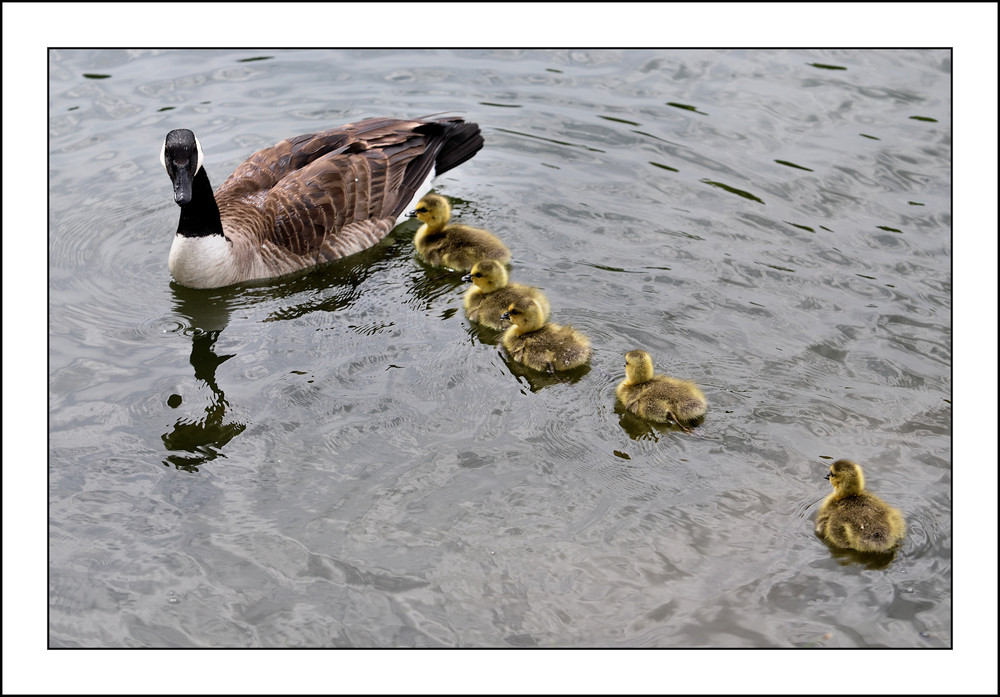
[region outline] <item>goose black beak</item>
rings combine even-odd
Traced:
[[[824,479],[829,480],[832,475],[832,473],[828,473],[824,478]]]
[[[500,319],[505,320],[510,320],[510,313],[511,312],[507,311],[500,315]]]
[[[187,167],[180,167],[175,169],[172,178],[175,203],[180,206],[187,205],[192,199],[192,178]]]
[[[465,282],[470,282],[474,279],[473,278],[471,273],[462,276],[461,280]]]
[[[406,213],[406,217],[412,218],[417,216],[417,212],[416,210],[412,210]]]

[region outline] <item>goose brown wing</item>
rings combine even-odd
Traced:
[[[283,178],[268,193],[263,205],[264,224],[272,231],[268,240],[278,247],[298,256],[305,256],[317,253],[328,259],[335,259],[371,246],[379,241],[394,227],[396,218],[386,212],[396,194],[392,187],[392,177],[385,155],[376,150],[354,154],[342,154],[316,162]]]
[[[237,167],[216,192],[216,197],[251,197],[261,191],[265,192],[275,186],[281,179],[321,158],[346,151],[352,144],[362,142],[367,134],[387,128],[390,123],[396,124],[409,123],[391,119],[375,118],[316,133],[305,134],[286,139],[270,147],[258,151]]]
[[[353,139],[353,131],[339,128],[315,134],[307,134],[284,140],[271,147],[258,151],[237,167],[216,192],[216,198],[252,198],[271,189],[282,179],[321,157],[345,151]]]
[[[290,138],[255,154],[237,168],[216,193],[220,208],[232,201],[250,205],[260,211],[268,241],[296,256],[318,255],[332,260],[374,245],[390,231],[433,169],[438,175],[472,157],[484,144],[478,126],[456,118],[431,121],[373,118],[327,131]]]
[[[219,188],[215,195],[234,198],[253,197],[274,187],[280,180],[318,160],[343,153],[379,149],[385,150],[393,161],[404,159],[407,165],[403,183],[404,188],[416,190],[434,167],[438,176],[471,158],[484,145],[478,124],[464,122],[461,118],[448,118],[435,121],[405,120],[376,117],[321,132],[302,135],[287,139],[253,154],[234,171]]]

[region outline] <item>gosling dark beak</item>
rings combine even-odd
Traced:
[[[829,480],[832,475],[832,473],[828,473],[824,478],[824,479]]]
[[[473,278],[471,273],[464,275],[461,280],[465,282],[470,282],[474,279]]]
[[[416,210],[412,210],[406,213],[406,217],[412,218],[417,216],[417,214]]]
[[[500,319],[505,320],[510,320],[510,313],[511,312],[507,311],[502,314],[501,313]]]

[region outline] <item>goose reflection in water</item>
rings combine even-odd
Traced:
[[[190,290],[173,284],[177,313],[190,321],[192,342],[190,362],[194,369],[194,377],[211,390],[211,400],[198,416],[182,416],[176,420],[172,429],[161,437],[168,454],[163,461],[164,465],[190,472],[197,472],[202,464],[224,456],[223,449],[230,441],[246,429],[247,424],[226,419],[226,409],[230,406],[216,380],[216,368],[236,354],[218,356],[213,347],[228,321],[230,293],[226,292],[208,294]],[[167,400],[168,407],[177,408],[183,404],[183,397],[173,393]]]
[[[205,383],[212,392],[211,402],[205,409],[205,417],[199,419],[179,418],[170,432],[163,434],[162,439],[167,450],[172,452],[164,460],[165,465],[192,472],[198,471],[198,466],[222,455],[222,448],[246,428],[246,424],[237,422],[225,422],[226,410],[229,405],[215,378],[216,367],[236,354],[218,356],[212,348],[221,332],[217,331],[201,332],[193,337],[190,361],[194,368],[195,378]],[[167,402],[173,408],[181,405],[181,396],[174,394]]]
[[[190,362],[194,369],[194,377],[210,389],[212,396],[209,404],[201,412],[177,418],[171,430],[162,435],[163,444],[170,453],[163,460],[164,465],[196,473],[198,466],[225,455],[224,447],[247,428],[247,423],[226,418],[230,405],[216,379],[216,368],[235,355],[217,355],[214,347],[221,333],[228,327],[231,314],[235,308],[259,307],[262,302],[272,308],[260,321],[264,323],[293,320],[315,312],[335,313],[365,300],[364,292],[368,278],[382,266],[394,242],[391,232],[385,243],[318,268],[308,269],[297,275],[283,277],[280,282],[267,281],[250,282],[218,289],[192,289],[171,281],[175,315],[192,340]],[[185,399],[175,393],[166,400],[169,407],[178,409]],[[443,284],[446,289],[456,288],[461,282],[456,279]],[[372,303],[382,302],[372,295],[368,301]]]

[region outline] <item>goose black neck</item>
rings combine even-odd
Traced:
[[[214,197],[213,191],[205,170],[201,168],[196,174],[192,183],[192,194],[190,202],[182,206],[177,233],[186,237],[204,237],[212,235],[223,235],[223,231],[219,209]]]

